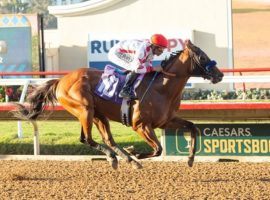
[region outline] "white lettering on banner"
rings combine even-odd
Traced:
[[[241,153],[250,154],[254,153],[269,154],[270,152],[270,140],[264,139],[235,139],[237,140],[231,139],[205,139],[203,143],[204,143],[204,152],[207,153],[218,153],[216,152],[225,153],[229,153],[236,154]]]
[[[252,136],[251,131],[249,127],[245,128],[240,128],[242,127],[236,128],[223,127],[219,128],[207,128],[203,129],[203,134],[206,136],[234,136],[236,137],[243,136],[245,137]]]

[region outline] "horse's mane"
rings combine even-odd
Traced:
[[[166,58],[161,62],[161,66],[164,68],[165,67],[175,59],[173,58],[175,58],[180,55],[183,51],[183,50],[180,51],[172,52],[169,57],[170,58]]]

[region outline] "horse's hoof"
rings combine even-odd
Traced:
[[[142,169],[143,167],[140,163],[134,160],[133,161],[132,159],[131,164],[134,170],[135,169]]]
[[[192,167],[194,162],[194,158],[188,158],[188,166],[191,167]]]
[[[134,154],[135,150],[134,146],[129,146],[127,147],[123,147],[124,150],[128,153],[132,155],[136,154],[135,153]]]
[[[143,154],[139,153],[135,154],[135,157],[138,159],[142,159],[143,158]]]
[[[118,160],[116,159],[111,159],[110,158],[109,163],[114,170],[118,169]]]
[[[84,138],[80,138],[79,141],[84,144],[85,143],[85,139]]]

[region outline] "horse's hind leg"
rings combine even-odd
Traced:
[[[92,133],[93,115],[94,111],[92,109],[90,110],[85,110],[82,114],[81,112],[80,121],[82,125],[82,130],[84,134],[84,137],[81,136],[81,139],[83,139],[86,141],[84,143],[95,149],[100,151],[107,155],[108,159],[108,160],[113,168],[116,169],[117,169],[118,165],[118,162],[115,154],[111,149],[106,146],[100,144],[94,141],[92,137]]]
[[[138,169],[142,168],[142,165],[133,159],[131,157],[128,153],[117,145],[114,140],[112,136],[108,119],[105,116],[101,115],[95,114],[94,122],[98,129],[102,137],[104,143],[106,144],[112,149],[122,158],[126,161],[126,162],[131,163],[134,168]]]
[[[58,100],[62,105],[65,109],[78,118],[78,119],[81,123],[82,126],[81,135],[80,141],[85,144],[86,144],[95,149],[104,153],[108,158],[113,168],[116,169],[118,166],[118,162],[115,154],[112,150],[107,147],[100,144],[99,144],[93,140],[92,135],[92,130],[94,111],[93,106],[94,108],[92,96],[88,93],[82,97],[82,95],[79,91],[81,90],[76,88],[72,91],[74,93],[72,94],[78,98],[75,99],[66,93],[59,95]],[[84,105],[86,104],[81,100],[82,101],[76,100],[79,99],[87,99],[87,101],[88,105]],[[87,92],[89,90],[83,89]]]

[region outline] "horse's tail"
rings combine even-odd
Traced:
[[[59,79],[54,79],[48,81],[35,89],[34,90],[27,99],[27,101],[29,104],[29,106],[21,104],[16,104],[15,106],[17,107],[16,111],[13,111],[14,116],[17,118],[25,120],[36,120],[39,115],[44,111],[46,105],[50,104],[54,106],[57,101],[56,95],[56,89],[59,82]]]

